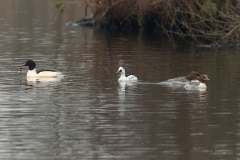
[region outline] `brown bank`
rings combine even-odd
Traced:
[[[234,45],[238,45],[240,38],[240,1],[232,0],[226,1],[204,0],[199,1],[187,0],[110,0],[80,0],[86,7],[86,13],[88,12],[92,17],[86,17],[75,23],[82,25],[86,25],[104,29],[117,30],[132,30],[143,29],[149,31],[159,31],[164,33],[171,37],[175,35],[185,39],[189,39],[200,44],[206,44],[211,47],[216,46],[233,44]]]

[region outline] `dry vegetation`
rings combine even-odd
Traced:
[[[201,44],[219,45],[226,44],[237,44],[240,39],[240,0],[163,0],[85,0],[85,2],[91,10],[95,24],[99,27],[113,29],[127,29],[127,30],[139,28],[149,30],[160,30],[170,36],[177,35],[186,38],[190,38]]]

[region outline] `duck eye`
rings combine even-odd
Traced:
[[[122,70],[119,70],[119,72],[122,72]]]

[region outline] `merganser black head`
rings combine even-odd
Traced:
[[[32,60],[28,60],[21,66],[28,66],[29,68],[29,70],[32,70],[36,67],[36,63]]]

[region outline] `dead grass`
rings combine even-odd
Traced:
[[[200,44],[206,43],[212,45],[212,46],[221,45],[225,43],[239,43],[240,37],[239,38],[240,28],[240,0],[219,1],[215,0],[202,0],[198,1],[192,0],[84,0],[88,5],[98,26],[104,28],[131,29],[142,28],[148,30],[160,30],[165,33],[170,37],[176,35],[184,38],[189,37]]]

